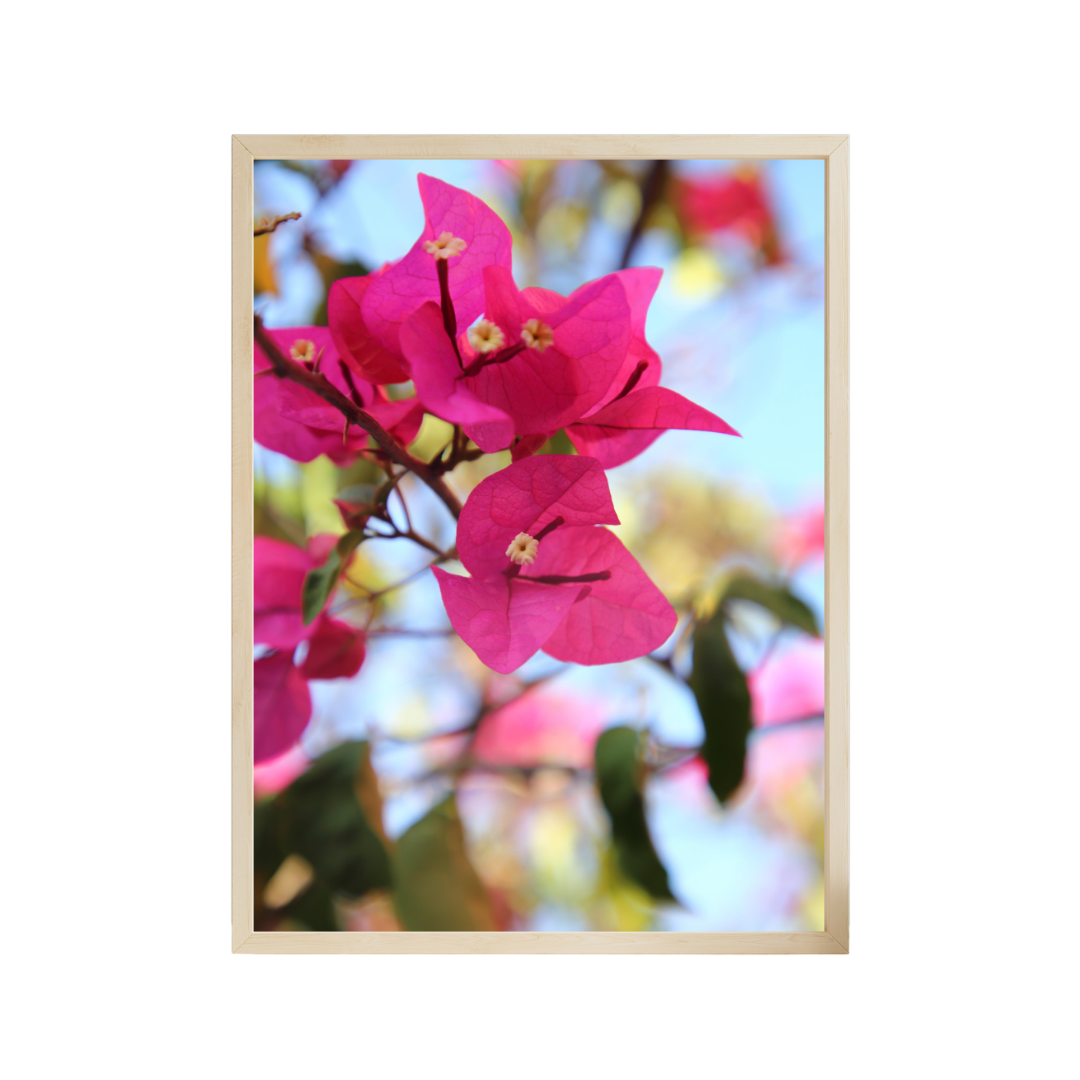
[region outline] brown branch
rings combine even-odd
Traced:
[[[667,160],[656,160],[651,165],[641,187],[641,205],[639,213],[627,238],[618,269],[626,269],[629,265],[633,252],[642,233],[647,218],[662,196],[668,176],[669,168]]]
[[[309,389],[340,411],[347,422],[363,429],[375,440],[392,461],[413,473],[439,497],[456,519],[461,513],[461,504],[442,478],[426,462],[414,457],[369,414],[357,406],[329,382],[324,375],[312,372],[285,356],[263,325],[261,318],[257,314],[254,319],[255,339],[270,361],[279,378],[287,378]]]
[[[263,218],[254,226],[254,237],[274,232],[278,225],[286,221],[301,219],[301,212],[291,212],[284,215],[275,215]]]

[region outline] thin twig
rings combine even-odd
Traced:
[[[652,164],[641,187],[641,205],[639,213],[627,238],[618,269],[625,269],[629,266],[632,255],[643,230],[647,217],[662,195],[668,173],[668,162],[664,160],[656,160]]]
[[[264,217],[254,226],[254,237],[274,232],[279,224],[292,220],[297,220],[301,218],[301,212],[291,212],[283,215],[274,215],[270,217]]]

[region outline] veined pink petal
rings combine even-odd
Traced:
[[[579,453],[596,458],[605,469],[611,469],[632,459],[644,451],[663,434],[663,429],[631,429],[597,426],[580,422],[565,428],[568,437]]]
[[[447,613],[456,632],[473,650],[481,661],[495,671],[506,674],[515,670],[537,652],[567,613],[582,588],[580,584],[547,585],[523,582],[519,579],[509,580],[501,574],[485,581],[453,575],[435,566],[434,571]]]
[[[523,532],[533,536],[557,517],[562,516],[565,522],[552,536],[568,526],[618,523],[606,478],[599,462],[587,457],[568,455],[545,455],[521,460],[482,481],[471,493],[459,518],[457,540],[459,556],[466,569],[481,579],[498,574],[509,565],[505,550],[518,533]],[[546,537],[540,544],[541,553],[549,541]]]
[[[677,613],[618,538],[606,528],[558,528],[541,543],[537,559],[521,578],[553,573],[574,576],[608,570],[612,578],[585,586],[567,615],[543,645],[544,652],[560,660],[587,665],[619,662],[643,656],[659,647],[669,638],[677,623]]]
[[[346,623],[323,614],[317,619],[310,637],[308,652],[299,669],[304,679],[329,679],[354,676],[359,670],[365,657],[364,632]]]
[[[417,393],[427,410],[449,422],[465,425],[470,436],[484,452],[494,452],[508,447],[514,436],[514,423],[504,411],[480,401],[461,377],[461,368],[443,324],[441,311],[438,304],[431,302],[424,304],[405,321],[400,334],[401,345],[412,371]]]
[[[646,318],[649,305],[662,277],[663,271],[654,267],[636,267],[618,271],[616,275],[623,284],[631,310],[631,322],[632,336],[623,365],[600,401],[585,417],[598,410],[622,393],[629,380],[634,377],[640,364],[645,363],[645,369],[634,380],[633,390],[658,385],[662,374],[662,365],[659,356],[648,343],[645,337]]]
[[[356,372],[369,382],[377,384],[405,382],[410,378],[399,358],[386,350],[371,333],[364,321],[361,306],[364,295],[372,282],[385,272],[385,268],[365,276],[338,280],[331,285],[327,302],[327,313],[330,333],[342,356]]]
[[[540,433],[521,437],[511,448],[511,455],[514,462],[518,461],[533,454],[542,447],[545,442],[551,437],[551,433]]]
[[[307,683],[293,663],[291,651],[284,650],[255,661],[254,666],[254,760],[256,764],[278,756],[293,746],[307,725],[311,715],[311,703]]]
[[[424,407],[418,397],[415,397],[396,401],[377,398],[366,407],[368,412],[390,433],[404,446],[408,446],[416,437],[421,426],[424,414]]]
[[[480,200],[469,193],[421,173],[418,182],[425,213],[425,227],[423,233],[403,259],[389,267],[371,282],[361,300],[361,311],[364,324],[384,348],[396,353],[401,351],[399,336],[402,323],[426,301],[439,301],[440,292],[434,257],[426,252],[423,245],[447,232],[467,243],[464,252],[449,259],[448,282],[459,328],[464,329],[482,313],[484,305],[483,268],[489,265],[511,266],[511,235],[502,220]]]
[[[554,343],[543,350],[528,347],[505,362],[490,364],[466,380],[478,398],[502,410],[513,418],[518,435],[553,431],[582,416],[602,399],[625,362],[631,338],[631,311],[622,282],[613,274],[589,283],[576,290],[558,310],[539,310],[517,289],[508,268],[490,265],[483,273],[487,300],[484,313],[504,331],[508,348],[521,340],[521,326],[531,318],[539,318],[553,330]]]
[[[597,458],[605,468],[611,468],[630,460],[649,446],[664,430],[673,429],[708,431],[739,436],[738,432],[719,417],[667,388],[655,386],[636,390],[612,402],[582,422],[567,428],[567,435],[579,453]]]

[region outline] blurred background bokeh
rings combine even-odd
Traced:
[[[714,616],[729,583],[743,572],[784,586],[824,625],[824,162],[406,161],[256,162],[256,217],[301,214],[255,240],[255,307],[270,328],[326,323],[326,291],[337,278],[364,274],[405,253],[424,227],[415,176],[422,171],[476,194],[502,216],[513,233],[516,282],[567,292],[627,264],[658,266],[665,272],[649,313],[646,335],[663,360],[663,383],[729,421],[743,438],[670,430],[636,459],[607,473],[622,524],[614,529],[681,613],[673,639],[652,658],[592,668],[563,664],[539,654],[512,676],[495,675],[452,633],[430,572],[373,600],[370,594],[426,566],[429,554],[407,542],[369,541],[362,546],[335,598],[335,613],[368,628],[366,662],[354,678],[310,683],[315,713],[298,749],[256,770],[257,830],[256,929],[399,930],[403,910],[384,887],[334,888],[298,855],[266,849],[275,805],[305,778],[327,799],[341,776],[391,848],[407,833],[421,864],[399,871],[428,901],[450,859],[475,869],[476,927],[515,930],[822,930],[824,645],[820,636],[752,601],[724,601],[731,650],[750,687],[754,728],[746,741],[745,776],[723,805],[706,782],[699,706],[688,684],[694,628]],[[299,543],[314,535],[346,531],[334,499],[343,491],[378,478],[368,462],[338,468],[324,456],[304,465],[255,446],[256,532]],[[593,769],[597,739],[607,728],[638,730],[639,784],[651,843],[666,874],[666,887],[654,887],[617,857]],[[409,478],[402,486],[415,526],[445,549],[453,546],[453,521],[429,491]],[[449,480],[463,500],[482,478],[510,462],[507,452],[458,467]],[[446,441],[449,425],[428,416],[412,452],[429,459]]]

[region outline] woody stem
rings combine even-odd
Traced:
[[[473,376],[487,366],[506,362],[524,350],[526,346],[523,341],[518,343],[498,353],[493,357],[488,358],[480,357],[461,372],[464,376]]]
[[[341,412],[348,424],[353,424],[365,430],[379,445],[391,460],[412,472],[436,494],[456,519],[461,513],[461,504],[442,478],[425,462],[414,457],[370,415],[351,401],[327,380],[324,375],[312,372],[286,357],[264,327],[261,318],[256,314],[254,321],[255,339],[270,361],[276,375],[280,378],[286,378],[309,389]]]
[[[596,572],[573,576],[555,575],[542,575],[535,577],[520,576],[519,580],[553,585],[605,581],[610,579],[612,575],[610,570]]]
[[[456,316],[449,290],[448,275],[449,265],[447,259],[436,259],[436,267],[440,290],[440,302],[443,319],[444,327],[453,346],[460,367],[465,368],[457,345],[457,329]]]

